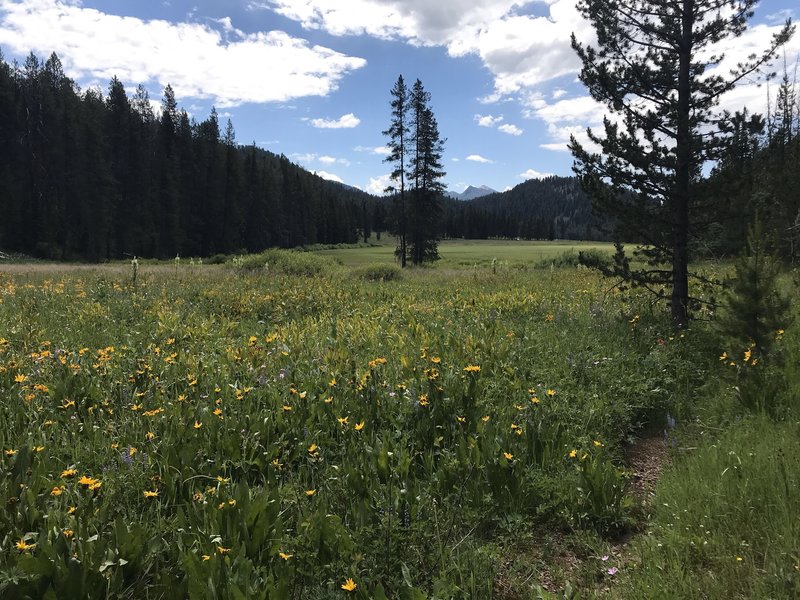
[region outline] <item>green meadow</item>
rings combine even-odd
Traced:
[[[613,245],[609,243],[602,243],[567,241],[495,240],[445,240],[439,243],[440,260],[435,268],[450,267],[458,267],[490,264],[494,261],[516,266],[534,266],[544,261],[557,259],[565,253],[571,252],[577,255],[581,251],[595,250],[609,253],[613,253]],[[391,237],[384,236],[381,241],[371,240],[373,245],[356,248],[337,248],[316,251],[322,255],[330,256],[348,266],[362,266],[370,264],[395,264],[395,243]]]
[[[426,598],[794,598],[800,593],[800,490],[800,425],[797,412],[800,348],[796,325],[775,332],[776,362],[754,364],[747,352],[715,332],[711,311],[677,334],[663,308],[637,292],[618,293],[596,274],[573,265],[572,252],[599,245],[445,242],[440,266],[402,271],[391,265],[392,246],[299,253],[276,251],[205,266],[196,261],[83,268],[17,265],[0,271],[0,546],[0,598],[217,598],[221,599]],[[754,397],[767,391],[771,411],[752,411]]]

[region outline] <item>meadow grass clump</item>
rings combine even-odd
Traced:
[[[376,263],[353,269],[353,274],[357,277],[366,281],[395,281],[401,279],[403,275],[401,268],[396,265],[384,264]]]
[[[268,273],[295,276],[309,277],[332,271],[339,266],[335,259],[313,253],[293,250],[271,249],[258,254],[241,256],[236,265],[237,269],[245,272],[262,271]]]

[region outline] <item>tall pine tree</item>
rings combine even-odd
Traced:
[[[573,35],[572,44],[582,63],[580,77],[593,98],[606,105],[619,119],[604,119],[604,137],[589,130],[588,136],[603,152],[593,153],[573,137],[570,146],[576,160],[574,169],[599,210],[616,218],[620,238],[641,243],[637,254],[646,261],[646,268],[633,269],[621,245],[612,266],[604,271],[669,299],[673,322],[678,327],[686,324],[689,317],[689,243],[694,231],[697,204],[695,190],[706,162],[717,158],[723,146],[715,108],[721,95],[769,62],[794,31],[788,21],[762,54],[753,56],[725,76],[712,70],[723,60],[714,50],[721,41],[740,36],[745,30],[757,0],[579,0],[578,7],[596,30],[599,49],[579,44]]]

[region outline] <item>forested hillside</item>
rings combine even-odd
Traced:
[[[123,83],[114,77],[105,97],[96,89],[80,90],[65,74],[55,54],[43,63],[32,54],[21,66],[0,63],[0,249],[47,258],[100,260],[129,256],[168,257],[262,250],[271,246],[290,247],[304,244],[354,242],[363,222],[366,203],[374,202],[370,195],[312,175],[289,160],[256,147],[237,146],[232,124],[221,125],[215,111],[200,124],[179,108],[170,86],[166,88],[159,115],[154,111],[145,89],[141,85],[132,99],[127,96]]]
[[[596,240],[607,239],[599,227],[601,222],[593,216],[591,204],[576,178],[552,176],[541,180],[529,180],[506,192],[487,195],[467,202],[448,199],[442,226],[444,236],[478,239],[495,238],[552,239],[575,239]]]
[[[53,259],[107,260],[135,255],[149,257],[199,256],[315,244],[353,243],[374,233],[395,230],[392,199],[374,197],[357,189],[322,179],[298,166],[284,156],[237,143],[232,123],[221,124],[215,111],[199,123],[180,108],[169,85],[157,112],[142,85],[130,98],[122,82],[114,77],[105,93],[95,89],[81,90],[65,74],[56,55],[44,62],[32,55],[21,65],[7,63],[0,57],[0,250]],[[800,245],[799,138],[797,99],[794,87],[785,76],[772,113],[765,118],[735,114],[730,120],[730,145],[709,178],[703,180],[695,196],[705,206],[692,243],[695,253],[717,256],[735,254],[741,249],[748,225],[758,213],[786,259],[795,260]],[[438,234],[444,238],[609,239],[610,222],[598,219],[576,177],[553,177],[525,182],[508,191],[464,202],[442,197]]]

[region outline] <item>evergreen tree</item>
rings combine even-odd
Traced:
[[[411,197],[410,225],[409,229],[410,239],[409,250],[413,264],[417,265],[438,259],[438,232],[440,213],[440,199],[444,190],[442,179],[445,175],[441,161],[444,149],[444,141],[440,137],[437,122],[430,107],[430,94],[424,88],[421,81],[417,79],[411,92],[410,103],[411,133],[414,144],[413,154],[409,165],[408,176],[413,186]]]
[[[382,134],[389,137],[387,145],[390,151],[384,161],[395,165],[389,177],[400,186],[390,185],[385,191],[394,193],[394,232],[398,237],[398,244],[395,254],[399,259],[402,267],[406,266],[408,255],[407,241],[408,227],[408,214],[405,179],[409,148],[409,128],[408,124],[409,100],[409,92],[401,74],[391,92],[392,99],[391,105],[391,120],[390,127]]]
[[[579,44],[573,35],[572,44],[582,63],[580,77],[594,99],[603,102],[620,120],[604,119],[604,137],[589,130],[589,138],[603,150],[594,154],[573,137],[570,146],[576,160],[574,168],[598,209],[616,218],[618,237],[643,244],[636,253],[646,261],[646,268],[630,270],[623,254],[612,266],[600,270],[651,290],[659,297],[668,298],[674,325],[685,326],[689,316],[689,241],[696,231],[697,185],[705,162],[717,159],[724,144],[719,134],[718,117],[714,110],[720,96],[769,62],[794,31],[789,21],[773,39],[766,51],[747,60],[725,77],[707,71],[721,61],[713,47],[723,40],[740,36],[745,30],[756,0],[579,0],[578,7],[595,29],[600,50]]]

